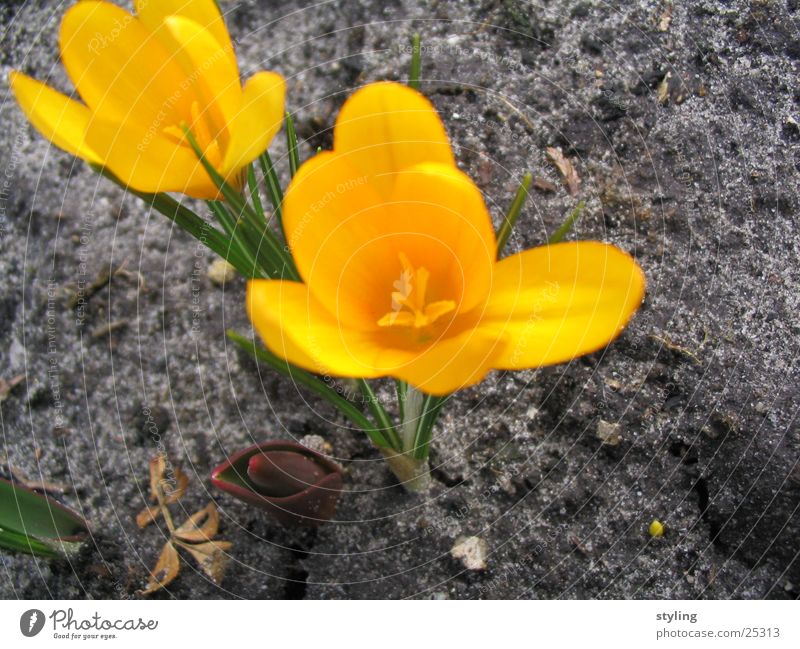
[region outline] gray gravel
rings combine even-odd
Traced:
[[[541,243],[574,205],[543,150],[558,145],[575,161],[588,209],[573,236],[608,240],[635,254],[650,281],[645,305],[625,334],[605,351],[553,369],[492,375],[483,385],[454,397],[435,434],[435,485],[426,497],[407,495],[397,486],[371,446],[328,406],[253,363],[226,344],[225,328],[248,332],[241,277],[220,289],[205,277],[213,257],[159,216],[44,141],[28,126],[3,85],[0,216],[0,377],[26,376],[1,405],[5,476],[9,466],[75,487],[60,499],[86,514],[94,536],[75,559],[58,563],[2,554],[0,592],[5,598],[134,598],[158,555],[163,529],[138,530],[133,518],[147,497],[147,463],[160,447],[192,477],[181,506],[192,512],[214,498],[222,512],[224,538],[233,542],[233,560],[221,585],[212,584],[190,565],[160,597],[337,598],[797,598],[800,593],[800,481],[797,406],[800,281],[797,188],[800,168],[798,2],[742,0],[675,3],[641,0],[610,5],[600,1],[394,2],[224,2],[244,74],[271,67],[286,75],[305,155],[330,144],[330,127],[345,96],[364,81],[402,78],[409,66],[408,36],[418,30],[424,37],[423,89],[441,111],[462,167],[479,183],[497,220],[525,170],[558,185],[556,191],[536,191],[510,244],[517,250]],[[316,531],[286,531],[208,485],[209,470],[226,455],[256,440],[310,434],[322,435],[349,472],[336,520]],[[13,67],[70,89],[56,56],[57,26],[67,2],[9,2],[1,5],[3,77]],[[469,570],[449,552],[460,536],[479,536],[487,544],[486,570]],[[124,264],[124,269],[77,310],[68,300],[77,288]],[[651,539],[646,529],[654,517],[665,523],[665,536]],[[601,442],[610,425],[619,424],[617,445]],[[284,172],[283,143],[272,146]]]

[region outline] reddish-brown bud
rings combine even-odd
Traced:
[[[308,448],[292,441],[276,440],[256,445],[235,454],[213,470],[211,480],[214,485],[244,502],[260,507],[271,514],[284,525],[298,525],[313,526],[329,520],[333,516],[342,488],[341,469],[335,462]]]

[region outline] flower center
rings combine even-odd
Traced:
[[[391,310],[378,320],[379,327],[412,327],[416,329],[421,329],[431,324],[441,316],[454,310],[456,305],[453,300],[443,300],[427,302],[426,297],[430,275],[429,271],[424,267],[414,268],[405,254],[400,252],[399,256],[402,267],[402,271],[399,279],[393,282],[394,289],[391,293]]]
[[[212,166],[218,169],[222,161],[222,155],[218,138],[213,135],[207,116],[201,115],[198,101],[193,101],[191,105],[191,118],[190,129],[196,140],[199,147],[203,152],[206,158]],[[168,126],[163,129],[164,133],[170,135],[180,141],[185,141],[185,135],[182,129],[178,126]]]

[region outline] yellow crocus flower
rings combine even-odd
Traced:
[[[22,110],[35,127],[55,145],[91,163],[107,167],[123,183],[140,192],[180,192],[198,198],[217,198],[217,188],[200,164],[183,131],[187,125],[210,162],[227,181],[239,185],[241,169],[263,152],[281,126],[284,107],[284,79],[275,72],[258,72],[242,85],[231,39],[214,0],[134,0],[135,16],[109,2],[82,0],[64,14],[58,40],[63,64],[83,104],[15,70],[10,75],[10,84]]]
[[[335,124],[333,151],[320,153],[303,165],[289,186],[284,202],[284,228],[303,283],[279,280],[254,280],[249,283],[247,303],[252,322],[270,350],[292,363],[321,374],[369,378],[388,376],[402,379],[428,394],[441,395],[478,383],[491,369],[523,369],[563,362],[601,348],[618,335],[642,301],[646,281],[640,268],[630,256],[614,246],[594,241],[563,243],[531,249],[497,261],[496,236],[480,190],[455,164],[444,128],[431,104],[419,93],[398,83],[372,83],[353,94],[344,105]]]

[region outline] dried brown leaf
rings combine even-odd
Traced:
[[[532,186],[538,190],[547,193],[553,193],[557,191],[557,186],[553,183],[546,179],[539,176],[533,177]]]
[[[136,523],[140,529],[145,527],[156,520],[161,513],[160,507],[156,505],[151,506],[147,506],[138,513],[136,517]]]
[[[147,587],[141,591],[142,595],[150,594],[159,590],[170,583],[178,576],[180,569],[180,561],[178,553],[172,542],[167,541],[164,546],[161,554],[156,565],[152,571]]]
[[[217,509],[213,503],[209,503],[206,507],[193,514],[179,527],[173,532],[175,536],[185,541],[196,542],[210,541],[218,532],[219,528],[219,517]]]
[[[572,163],[563,153],[560,148],[552,147],[546,148],[546,154],[557,168],[563,177],[570,194],[574,196],[578,194],[580,183],[580,178]]]
[[[162,490],[165,496],[165,503],[170,504],[178,501],[185,493],[189,482],[188,477],[181,469],[177,468],[174,471],[174,483],[169,479],[162,481]]]
[[[166,469],[166,459],[164,455],[159,455],[151,460],[149,465],[150,481],[150,490],[151,498],[155,500],[158,498],[159,486],[164,478],[164,473]]]
[[[226,552],[232,547],[232,543],[220,540],[199,544],[192,544],[179,542],[181,547],[191,554],[198,564],[201,569],[217,584],[221,582],[226,567],[230,558]]]
[[[157,502],[159,490],[164,498],[164,504],[170,504],[176,502],[183,496],[188,486],[189,480],[188,476],[179,468],[174,468],[172,477],[167,474],[167,460],[164,455],[160,455],[150,461],[150,490],[152,499]]]

